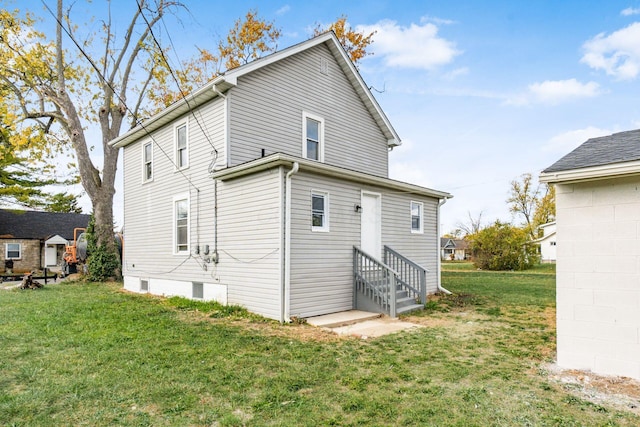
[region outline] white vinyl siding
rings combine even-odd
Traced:
[[[437,261],[440,245],[436,230],[437,220],[437,206],[439,201],[437,198],[421,197],[390,192],[383,195],[382,216],[382,242],[420,265],[428,269],[427,276],[427,293],[433,293],[437,291]],[[411,201],[417,201],[423,204],[422,216],[423,233],[411,233],[411,218],[407,211]]]
[[[277,168],[253,175],[218,183],[219,193],[218,234],[220,261],[216,268],[220,284],[228,284],[228,303],[241,305],[252,311],[274,319],[280,319],[282,296],[281,292],[282,278],[282,213],[283,209],[282,184],[284,177]]]
[[[419,202],[411,201],[410,204],[411,226],[411,232],[421,234],[423,233],[423,215],[424,207],[423,203]]]
[[[303,154],[302,142],[305,137],[303,112],[312,113],[323,120],[323,140],[321,158],[325,163],[384,177],[388,177],[388,151],[387,140],[326,45],[320,45],[239,78],[238,85],[229,91],[230,115],[230,138],[232,142],[229,159],[232,166],[259,158],[263,148],[267,154],[279,152],[299,157]],[[319,65],[321,58],[327,60],[329,73],[321,74]]]
[[[142,141],[148,142],[148,138],[127,146],[123,150],[124,174],[124,221],[126,225],[126,248],[124,252],[123,275],[130,278],[136,277],[149,280],[150,292],[154,292],[153,284],[162,279],[173,284],[185,279],[189,284],[187,295],[191,293],[191,281],[213,283],[212,273],[213,263],[203,261],[203,256],[175,257],[173,243],[175,222],[173,204],[175,195],[189,194],[190,203],[190,223],[189,238],[191,253],[195,246],[209,245],[213,249],[214,235],[214,195],[213,182],[208,175],[208,168],[215,156],[208,140],[217,148],[219,161],[224,162],[225,152],[223,99],[216,99],[194,111],[206,126],[207,137],[199,126],[194,126],[189,129],[190,168],[188,174],[175,173],[175,128],[171,122],[151,135],[154,141],[153,180],[142,186],[143,174],[139,172],[143,161]],[[179,122],[186,122],[185,116]],[[201,265],[207,265],[206,272]],[[135,287],[139,287],[137,278]]]
[[[5,259],[21,259],[22,250],[21,245],[20,243],[6,243],[5,250]]]
[[[175,166],[178,170],[187,168],[189,165],[189,151],[188,130],[186,121],[175,126]]]
[[[143,145],[143,182],[145,182],[153,180],[153,144],[154,143],[150,142]]]
[[[299,172],[292,177],[291,260],[291,316],[306,317],[353,309],[353,247],[361,244],[360,226],[361,214],[353,208],[360,204],[362,191],[380,194],[382,214],[382,242],[430,270],[427,274],[428,293],[436,292],[436,266],[440,240],[436,237],[436,209],[439,199],[400,193],[373,186]],[[310,228],[311,193],[318,187],[331,194],[331,233],[315,233]],[[412,200],[421,202],[424,207],[424,234],[411,234],[411,220],[406,210]]]

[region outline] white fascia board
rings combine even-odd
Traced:
[[[441,199],[449,199],[454,197],[449,193],[427,188],[412,184],[347,169],[280,153],[275,154],[239,165],[214,172],[210,177],[223,181],[230,180],[280,166],[284,166],[291,167],[296,161],[299,165],[299,171],[306,171],[317,174],[360,183],[368,185],[379,186],[413,194]]]
[[[640,175],[640,160],[631,162],[617,163],[599,166],[546,173],[539,174],[539,181],[542,183],[573,183],[598,180],[617,177]]]

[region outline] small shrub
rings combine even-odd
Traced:
[[[120,261],[117,254],[107,250],[106,246],[100,244],[89,257],[87,263],[89,280],[94,281],[105,281],[116,276],[114,272],[119,271],[120,265]]]
[[[539,259],[536,248],[529,240],[528,233],[523,229],[507,224],[496,221],[496,223],[481,230],[472,236],[470,248],[472,253],[474,265],[479,268],[486,270],[523,270],[531,268],[538,263]]]

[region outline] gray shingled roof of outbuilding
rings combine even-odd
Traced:
[[[58,235],[68,240],[73,240],[74,236],[73,234],[74,228],[86,228],[88,224],[90,216],[86,214],[66,213],[59,213],[32,211],[0,209],[0,238],[33,239],[46,239]]]
[[[640,160],[640,129],[611,134],[613,135],[594,138],[588,140],[568,154],[543,171],[543,173],[550,173],[576,169],[606,165]]]

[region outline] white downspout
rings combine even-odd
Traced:
[[[437,236],[436,242],[437,250],[437,291],[450,295],[451,293],[450,291],[442,287],[441,282],[441,258],[440,237],[441,233],[440,214],[440,210],[441,206],[447,202],[447,198],[444,198],[439,201],[437,209],[437,220],[436,224]]]
[[[281,304],[281,322],[290,321],[290,300],[291,270],[291,184],[291,176],[299,171],[299,162],[294,162],[291,170],[286,174],[285,183],[285,227],[284,262],[284,281],[281,295],[282,299]]]

